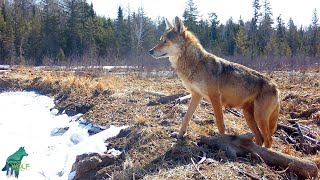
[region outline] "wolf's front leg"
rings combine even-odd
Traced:
[[[214,111],[214,114],[216,121],[217,126],[220,134],[224,134],[225,132],[225,126],[223,118],[223,113],[222,108],[221,97],[218,95],[214,96],[211,96],[209,97]]]
[[[195,111],[199,104],[202,99],[202,96],[199,94],[195,92],[192,92],[191,95],[191,101],[186,114],[185,115],[183,120],[182,125],[179,132],[178,137],[179,138],[184,137],[182,136],[186,133],[187,127]]]

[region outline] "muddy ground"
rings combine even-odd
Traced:
[[[224,152],[211,149],[206,145],[199,143],[200,136],[214,136],[218,131],[215,125],[215,119],[210,105],[202,102],[194,115],[188,129],[187,136],[183,141],[178,141],[170,136],[170,133],[178,131],[189,102],[179,103],[173,101],[165,104],[151,103],[159,100],[159,94],[171,95],[176,94],[188,94],[181,82],[173,73],[163,73],[167,76],[160,76],[156,73],[146,73],[130,70],[114,70],[110,71],[99,69],[76,70],[23,67],[10,67],[11,71],[0,74],[0,91],[33,91],[53,97],[60,113],[64,112],[70,115],[82,113],[83,117],[100,125],[130,125],[129,129],[120,133],[118,137],[110,139],[108,147],[122,150],[123,154],[109,162],[104,161],[93,168],[88,167],[88,171],[83,173],[78,179],[213,179],[300,179],[294,173],[281,169],[270,167],[263,162],[248,156],[231,160],[227,157]],[[277,83],[281,92],[281,102],[280,123],[291,125],[288,121],[293,119],[302,125],[309,128],[309,132],[315,140],[320,141],[320,70],[312,68],[302,71],[283,71],[263,72]],[[320,153],[307,154],[284,141],[277,132],[273,137],[274,141],[272,146],[273,150],[315,162],[320,167]],[[224,116],[227,134],[242,134],[250,132],[242,116],[238,117],[231,113],[224,112]],[[197,164],[205,155],[206,159],[201,164]]]

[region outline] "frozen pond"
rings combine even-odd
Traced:
[[[81,116],[69,117],[64,114],[56,116],[57,110],[49,111],[54,106],[53,99],[31,92],[10,92],[0,94],[0,166],[1,170],[5,165],[8,157],[17,151],[20,147],[24,147],[27,154],[21,161],[19,179],[31,180],[56,179],[65,179],[72,178],[72,173],[68,176],[77,155],[90,152],[104,153],[107,149],[105,140],[118,134],[121,129],[126,128],[112,126],[96,134],[89,136],[88,129],[92,128],[92,124],[80,124],[74,120]],[[0,171],[0,179],[7,179],[6,175],[6,171]]]

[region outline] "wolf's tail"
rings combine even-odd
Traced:
[[[5,165],[2,170],[3,171],[7,171],[7,161]]]

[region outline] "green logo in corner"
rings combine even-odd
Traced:
[[[24,156],[28,156],[28,155],[25,150],[24,147],[20,147],[18,150],[7,158],[6,163],[2,171],[6,171],[6,175],[9,176],[13,176],[13,173],[15,177],[18,178],[19,174],[19,171],[27,170],[30,166],[29,164],[22,164],[21,162]]]

